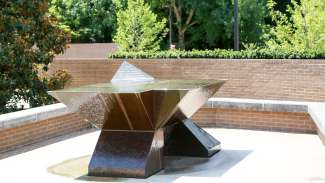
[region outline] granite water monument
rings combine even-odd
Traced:
[[[123,177],[128,177],[145,178],[163,169],[163,156],[187,156],[210,157],[220,150],[220,142],[206,132],[192,121],[190,117],[221,87],[224,81],[214,80],[157,80],[134,66],[127,62],[123,62],[112,79],[110,83],[102,83],[48,92],[54,97],[66,105],[73,112],[79,112],[81,116],[102,130],[88,168],[89,175],[94,176]]]

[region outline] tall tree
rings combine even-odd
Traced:
[[[293,0],[291,6],[288,6],[287,13],[288,11],[289,16],[286,14],[279,11],[275,10],[276,3],[272,0],[269,0],[268,5],[271,12],[272,18],[276,25],[277,26],[272,27],[270,31],[266,36],[266,45],[271,48],[280,48],[291,49],[293,48],[302,50],[305,49],[325,49],[325,0],[301,0],[299,4],[297,1]]]
[[[48,5],[46,0],[36,0],[38,1],[22,0],[17,1],[10,0],[6,1],[0,1],[0,88],[0,113],[9,112],[18,108],[17,103],[23,99],[33,107],[45,104],[48,96],[46,92],[48,88],[48,84],[46,78],[42,79],[38,76],[39,70],[37,66],[42,65],[41,69],[46,70],[48,65],[52,60],[55,54],[62,53],[65,48],[65,44],[69,41],[67,32],[58,28],[56,20],[52,17],[48,15]]]
[[[50,13],[55,16],[56,16],[59,21],[62,28],[70,29],[72,36],[72,42],[111,42],[116,29],[116,10],[120,7],[116,7],[117,4],[122,5],[124,0],[50,0]]]
[[[176,37],[178,44],[178,48],[183,49],[201,49],[224,48],[232,48],[233,30],[233,2],[229,0],[155,0],[149,0],[150,4],[155,12],[160,12],[159,15],[168,18],[167,9],[171,5],[173,12],[173,21]],[[253,43],[260,42],[263,28],[265,24],[265,19],[268,15],[266,9],[266,0],[239,0],[239,6],[241,39],[245,43]]]
[[[267,4],[267,0],[239,0],[239,5],[240,27],[240,39],[242,44],[247,44],[252,43],[257,44],[261,44],[262,42],[263,29],[265,28],[267,18],[269,15],[266,4]]]
[[[193,19],[197,9],[199,8],[200,4],[200,0],[149,0],[151,6],[155,9],[162,9],[170,7],[172,9],[175,19],[174,23],[177,29],[178,48],[181,49],[185,49],[186,36],[186,32],[190,29],[189,28],[197,24],[198,23],[197,21]]]
[[[181,49],[185,49],[185,34],[188,29],[192,26],[198,23],[198,21],[192,20],[198,5],[198,1],[196,0],[171,0],[171,6],[176,18],[176,25],[178,32],[178,47]]]
[[[228,48],[232,46],[232,41],[231,39],[233,35],[232,26],[233,26],[232,19],[233,14],[232,11],[232,3],[228,0],[220,0],[216,1],[208,0],[203,0],[197,8],[195,13],[194,20],[198,22],[188,30],[187,36],[187,40],[188,40],[186,45],[187,49],[212,49],[217,47],[220,48]]]
[[[166,27],[166,19],[158,20],[157,15],[153,13],[150,9],[149,5],[144,3],[144,0],[128,0],[128,6],[126,10],[122,10],[117,13],[117,23],[118,25],[117,32],[114,38],[114,42],[118,44],[121,51],[132,51],[155,50],[160,50],[160,43],[166,34],[168,30]]]

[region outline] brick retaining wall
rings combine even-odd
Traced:
[[[317,128],[310,116],[306,113],[279,112],[265,112],[249,110],[226,109],[212,108],[202,108],[193,116],[193,120],[198,122],[199,125],[205,127],[215,127],[230,128],[251,129],[271,131],[289,132],[298,133],[317,133]]]
[[[247,110],[224,109],[214,108],[202,108],[193,116],[193,120],[199,125],[203,127],[216,127],[233,128],[252,129],[272,131],[276,131],[300,133],[316,133],[317,129],[313,121],[307,113],[272,112],[266,112]],[[3,152],[13,150],[26,145],[44,141],[44,140],[82,130],[91,127],[91,125],[80,118],[77,114],[73,113],[36,122],[27,124],[17,127],[0,130],[0,153]]]
[[[48,139],[62,135],[65,135],[70,133],[75,132],[88,128],[90,128],[90,124],[81,119],[77,114],[73,113],[69,114],[31,123],[26,124],[12,128],[0,129],[0,152],[3,152],[15,149],[25,145],[32,144],[38,142],[44,141]]]
[[[296,101],[325,101],[325,60],[254,60],[208,59],[133,59],[128,61],[158,79],[226,79],[227,81],[224,85],[217,93],[215,97],[260,99]],[[248,110],[220,109],[216,108],[203,108],[193,117],[201,126],[212,127],[241,128],[250,129],[256,129],[272,131],[298,132],[305,133],[316,133],[316,127],[308,113],[282,112],[268,112]],[[50,68],[53,71],[59,69],[66,69],[72,76],[72,81],[69,86],[78,86],[109,81],[121,63],[122,59],[110,60],[101,59],[93,60],[60,60],[56,59]]]
[[[314,122],[307,113],[299,112],[271,112],[248,110],[209,108],[203,107],[193,116],[193,120],[199,125],[203,127],[217,127],[232,128],[253,129],[271,131],[277,131],[299,133],[316,133],[317,129]],[[44,141],[51,138],[83,130],[91,127],[91,125],[80,118],[78,114],[70,113],[56,117],[52,117],[48,119],[24,124],[20,125],[16,127],[0,129],[0,153],[16,149],[26,145]]]
[[[214,97],[240,98],[299,101],[312,101],[325,102],[325,60],[233,60],[211,59],[169,59],[167,60],[131,60],[130,62],[158,79],[228,79],[226,83]],[[313,121],[310,117],[307,112],[277,112],[231,109],[213,108],[203,107],[195,114],[193,118],[199,125],[207,127],[217,127],[236,128],[255,129],[273,131],[295,132],[304,133],[316,133],[317,129]],[[85,122],[76,114],[66,114],[61,116],[26,124],[16,127],[4,129],[0,129],[0,152],[11,150],[21,146],[45,140],[54,137],[91,127],[90,124]],[[109,81],[120,64],[122,60],[105,60],[101,59],[87,60],[61,60],[57,59],[50,65],[50,72],[60,69],[66,69],[72,76],[72,81],[69,86],[78,86]]]
[[[253,60],[209,59],[153,59],[143,60],[129,60],[129,62],[142,69],[156,78],[161,79],[227,79],[227,82],[214,97],[239,98],[261,99],[280,100],[303,101],[325,101],[325,60]],[[102,59],[92,60],[62,60],[56,59],[50,67],[51,72],[58,69],[66,69],[72,76],[71,86],[78,86],[82,85],[109,81],[121,62],[121,60],[106,60]]]
[[[269,60],[265,59],[251,60],[229,59],[130,59],[128,61],[158,79],[226,79],[227,81],[216,94],[215,97],[260,99],[294,101],[310,101],[325,102],[325,60]],[[243,128],[279,131],[316,133],[316,128],[313,122],[307,113],[281,113],[224,109],[208,108],[202,108],[195,116],[196,120],[205,126]],[[50,68],[53,71],[59,69],[66,69],[72,76],[72,81],[70,86],[78,86],[109,81],[121,63],[122,59],[106,60],[107,59],[87,60],[62,60],[56,59]]]

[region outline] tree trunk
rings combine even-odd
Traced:
[[[181,50],[185,50],[185,33],[182,29],[178,29],[178,48]]]
[[[175,0],[172,0],[171,3],[172,8],[174,12],[176,19],[176,26],[178,30],[178,48],[182,50],[186,49],[185,48],[185,33],[189,27],[190,27],[197,23],[196,21],[192,21],[193,16],[195,12],[194,8],[189,10],[187,18],[185,22],[182,22],[182,14],[183,14],[182,10],[182,6],[179,4],[177,5]]]

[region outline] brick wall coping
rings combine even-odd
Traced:
[[[4,129],[16,127],[26,124],[35,122],[63,115],[69,113],[68,109],[65,105],[61,103],[57,103],[57,104],[48,105],[29,109],[24,110],[0,115],[0,129]]]
[[[325,103],[309,103],[308,108],[308,112],[311,117],[317,126],[318,128],[319,135],[321,139],[325,146]]]
[[[210,98],[208,102],[206,103],[204,107],[211,108],[221,108],[230,109],[251,110],[255,111],[274,112],[298,112],[307,113],[308,111],[308,102],[287,101],[273,100],[248,99],[232,98]]]

